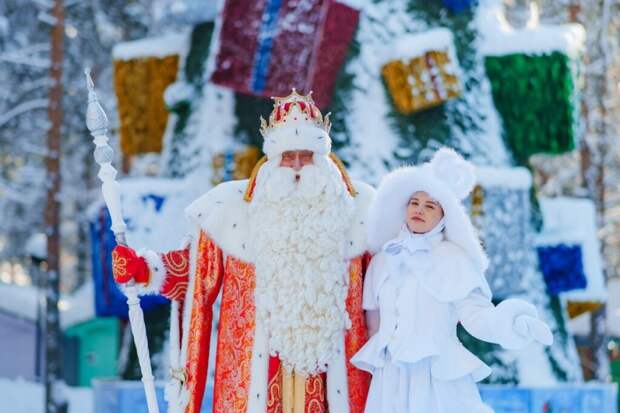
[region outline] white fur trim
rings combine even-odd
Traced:
[[[186,234],[182,240],[182,241],[180,244],[180,245],[179,249],[183,249],[188,248],[191,244],[193,240],[193,239],[192,235],[188,234]]]
[[[189,220],[204,230],[227,255],[231,255],[247,262],[252,262],[249,247],[246,243],[249,237],[248,226],[251,221],[248,217],[248,203],[243,199],[248,182],[247,180],[225,182],[218,185],[199,198],[187,207],[185,213]]]
[[[180,337],[179,333],[180,333],[179,317],[180,303],[174,299],[171,304],[171,313],[169,345],[170,347],[170,365],[171,369],[176,369],[180,367]]]
[[[255,330],[250,370],[251,374],[247,408],[246,413],[265,413],[268,397],[268,363],[269,357],[268,338],[261,321],[257,317],[255,326]]]
[[[488,260],[483,250],[476,230],[459,198],[466,192],[457,190],[458,194],[441,179],[437,177],[432,164],[428,163],[418,167],[406,167],[397,169],[384,177],[379,187],[374,202],[370,205],[367,221],[367,232],[370,249],[375,252],[379,251],[385,243],[397,236],[405,220],[407,204],[412,194],[418,191],[424,191],[441,204],[446,218],[446,227],[445,231],[446,239],[461,247],[474,262],[478,270],[484,272],[488,266]],[[470,188],[470,182],[468,178],[464,181],[464,187]]]
[[[179,338],[179,302],[175,300],[171,301],[170,324],[169,349],[170,366],[171,370],[179,368],[180,347]],[[181,413],[182,411],[179,401],[181,398],[181,385],[180,381],[173,377],[170,377],[165,389],[165,399],[168,403],[168,411],[171,413]]]
[[[294,150],[310,150],[319,155],[327,155],[331,150],[331,139],[326,131],[319,127],[313,121],[299,120],[295,121],[293,117],[297,116],[301,117],[305,115],[300,113],[298,107],[294,106],[288,116],[286,125],[279,125],[268,132],[264,138],[263,151],[269,159],[274,159],[279,156],[285,151]]]
[[[253,223],[248,214],[248,204],[243,198],[248,184],[247,180],[227,182],[220,184],[192,203],[185,212],[189,220],[202,228],[213,239],[226,255],[230,255],[250,263],[254,262],[252,249],[248,242],[250,235],[250,227]],[[366,240],[365,218],[369,206],[374,197],[374,189],[365,183],[359,182],[353,182],[354,188],[358,191],[358,195],[354,198],[355,205],[355,218],[348,234],[345,258],[351,259],[367,251],[368,247]]]
[[[162,260],[158,253],[150,250],[145,250],[138,252],[138,256],[143,257],[146,261],[150,271],[150,279],[148,285],[139,285],[139,290],[140,294],[158,294],[160,292],[166,277],[166,269]]]
[[[182,413],[185,407],[180,403],[181,397],[181,386],[180,382],[175,379],[170,379],[166,385],[164,391],[164,398],[168,404],[168,413]]]
[[[440,148],[434,155],[430,163],[436,177],[442,181],[446,186],[452,190],[457,197],[461,200],[465,199],[475,186],[476,180],[475,170],[473,165],[465,160],[453,150],[448,148]]]
[[[352,184],[357,193],[354,201],[356,205],[354,217],[352,221],[352,226],[349,231],[348,236],[348,243],[345,255],[347,259],[352,259],[364,253],[370,249],[367,241],[366,230],[367,224],[366,220],[369,208],[375,197],[375,189],[369,185],[360,181],[353,181]]]
[[[349,413],[349,407],[348,382],[346,364],[346,358],[344,346],[344,331],[343,331],[337,355],[333,362],[329,364],[327,372],[327,394],[328,408],[330,412]]]

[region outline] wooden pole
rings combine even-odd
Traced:
[[[51,58],[50,77],[52,82],[49,93],[48,115],[50,122],[50,127],[47,138],[47,154],[45,160],[48,186],[45,219],[47,242],[47,274],[44,278],[46,299],[45,300],[45,372],[44,376],[45,392],[45,413],[66,413],[66,404],[59,395],[58,381],[62,380],[61,373],[60,347],[61,337],[58,306],[60,271],[60,221],[60,200],[61,178],[60,174],[61,130],[63,117],[62,104],[63,87],[62,80],[63,67],[64,11],[63,0],[55,0],[52,12],[55,22],[51,30]]]

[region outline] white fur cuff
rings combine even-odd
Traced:
[[[148,265],[150,272],[150,278],[149,283],[145,286],[139,286],[140,294],[158,294],[160,292],[166,277],[166,269],[160,255],[150,250],[145,250],[138,253],[138,255],[144,258]]]

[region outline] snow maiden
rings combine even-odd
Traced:
[[[367,218],[369,245],[376,253],[372,259],[364,284],[363,301],[371,338],[351,360],[354,365],[371,373],[372,380],[365,411],[371,413],[474,413],[493,412],[481,399],[475,383],[490,375],[491,369],[466,349],[457,339],[456,326],[460,322],[467,331],[478,339],[499,344],[508,349],[519,349],[534,341],[550,345],[553,339],[548,326],[539,319],[535,306],[518,299],[506,299],[495,307],[491,301],[491,292],[484,275],[488,262],[479,239],[462,203],[475,186],[474,166],[450,149],[440,149],[430,162],[418,167],[407,167],[395,170],[383,179]]]

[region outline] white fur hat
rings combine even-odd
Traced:
[[[374,252],[379,251],[386,242],[396,237],[405,221],[408,201],[414,192],[423,191],[441,204],[445,215],[446,223],[445,233],[446,239],[461,247],[482,272],[488,267],[488,259],[482,248],[476,231],[462,203],[473,189],[476,181],[474,166],[451,149],[443,148],[436,152],[431,161],[417,167],[404,167],[394,170],[383,178],[374,200],[369,209],[367,221],[367,231],[369,246]]]
[[[324,117],[314,103],[310,94],[305,96],[298,94],[294,88],[290,95],[282,98],[274,97],[274,107],[268,122],[261,118],[261,132],[264,138],[263,151],[269,159],[273,159],[281,155],[284,151],[293,150],[309,150],[320,155],[330,154],[332,142],[329,133],[330,127],[329,114]]]

